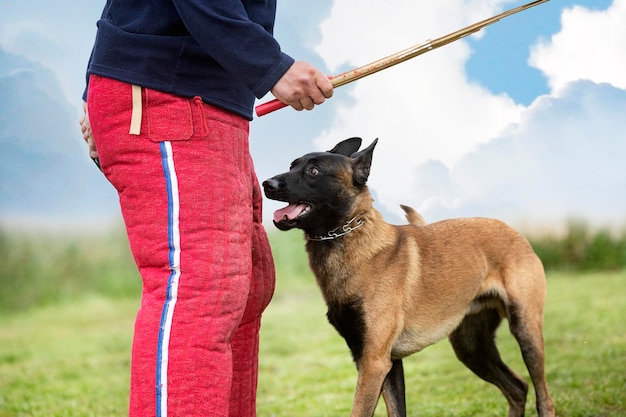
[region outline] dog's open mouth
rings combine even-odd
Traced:
[[[292,221],[306,214],[311,210],[311,206],[306,203],[291,203],[284,208],[274,211],[274,222],[279,223],[285,221]]]

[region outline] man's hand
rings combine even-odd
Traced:
[[[89,152],[89,156],[93,159],[97,159],[98,155],[97,150],[95,145],[91,128],[88,114],[87,103],[83,101],[83,107],[84,113],[83,117],[79,121],[84,139],[88,145]]]
[[[304,109],[311,110],[317,105],[322,104],[326,98],[330,98],[333,93],[333,87],[328,77],[323,74],[313,66],[305,62],[300,61],[296,61],[280,79],[271,90],[272,93],[277,99],[299,111]]]

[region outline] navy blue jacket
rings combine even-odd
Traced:
[[[272,35],[276,8],[276,0],[107,0],[98,29],[87,72],[154,89],[186,97],[200,96],[205,101],[251,120],[255,96],[259,98],[265,95],[295,61],[283,52]]]

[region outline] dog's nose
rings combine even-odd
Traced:
[[[275,178],[271,178],[266,180],[262,183],[263,187],[266,192],[270,192],[279,190],[281,187],[281,182],[275,179]]]

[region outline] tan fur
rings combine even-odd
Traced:
[[[401,208],[405,211],[405,215],[408,222],[410,224],[417,226],[422,226],[426,224],[425,220],[423,218],[416,210],[409,206],[404,205],[400,205]]]
[[[370,416],[382,382],[390,368],[390,359],[399,359],[416,352],[446,337],[455,330],[467,314],[474,314],[486,307],[496,307],[502,316],[509,305],[522,306],[525,316],[533,325],[528,327],[529,331],[540,332],[546,288],[542,264],[524,237],[500,221],[492,219],[476,218],[446,220],[426,225],[422,217],[410,207],[402,205],[410,225],[393,226],[385,222],[380,213],[372,207],[372,200],[368,192],[363,192],[356,199],[354,214],[364,213],[365,225],[357,231],[343,237],[343,242],[333,251],[318,252],[316,242],[306,243],[311,265],[327,304],[340,303],[354,296],[361,297],[365,308],[367,329],[362,357],[357,364],[359,375],[352,417]],[[554,416],[553,404],[547,396],[542,416]]]
[[[398,226],[388,224],[373,206],[373,201],[366,185],[377,140],[360,152],[361,138],[350,138],[338,143],[331,151],[310,153],[293,161],[289,171],[266,180],[263,185],[268,198],[288,202],[288,206],[275,214],[275,225],[282,230],[301,228],[308,238],[306,246],[310,264],[328,307],[327,318],[347,342],[359,372],[351,417],[372,417],[382,392],[389,417],[406,417],[403,358],[447,337],[458,359],[477,375],[500,388],[509,405],[509,417],[524,417],[528,384],[502,362],[495,343],[495,332],[503,317],[509,319],[509,328],[519,344],[535,389],[538,417],[554,417],[555,413],[545,382],[542,325],[546,286],[543,266],[528,242],[522,235],[498,220],[481,218],[454,219],[428,224],[412,207],[402,206],[409,224]]]

